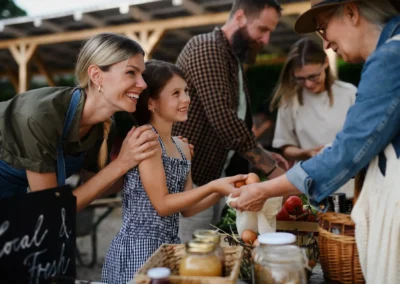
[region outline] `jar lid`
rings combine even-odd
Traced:
[[[296,236],[292,234],[288,233],[278,232],[276,233],[268,233],[262,234],[258,236],[258,240],[260,244],[271,245],[279,245],[292,244],[296,242]]]
[[[215,250],[215,243],[201,240],[202,239],[194,239],[190,241],[186,245],[188,252],[206,253],[211,252]]]
[[[219,231],[211,230],[195,230],[193,234],[193,238],[202,240],[214,242],[218,244],[220,243],[220,234],[217,232]]]
[[[171,273],[170,269],[163,267],[158,267],[156,268],[152,268],[147,271],[147,276],[152,279],[162,279],[167,278],[169,277]]]

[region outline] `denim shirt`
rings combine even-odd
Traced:
[[[291,169],[286,174],[289,181],[302,192],[309,196],[310,202],[315,205],[326,203],[326,198],[355,176],[362,168],[366,167],[373,158],[379,155],[380,161],[381,171],[385,171],[385,162],[381,162],[384,157],[383,151],[389,143],[393,143],[398,157],[400,153],[400,41],[394,40],[386,43],[391,37],[400,34],[400,16],[396,16],[387,23],[380,36],[376,49],[368,58],[364,65],[355,103],[349,110],[342,131],[338,133],[335,140],[331,146],[315,157],[304,162],[298,163]]]

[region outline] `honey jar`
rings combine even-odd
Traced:
[[[222,265],[220,259],[215,250],[215,243],[211,242],[205,242],[195,239],[188,242],[186,246],[186,255],[182,259],[180,265],[179,272],[181,276],[197,276],[214,277],[218,277],[222,276]]]

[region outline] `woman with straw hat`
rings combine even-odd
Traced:
[[[320,154],[306,161],[297,164],[283,176],[262,183],[250,185],[241,188],[240,196],[234,206],[241,210],[259,211],[267,198],[285,195],[294,195],[303,193],[309,196],[311,202],[322,209],[326,208],[326,198],[333,193],[365,167],[368,168],[362,191],[352,213],[352,217],[356,224],[356,238],[362,270],[367,283],[398,283],[400,278],[400,244],[399,240],[400,226],[400,219],[397,215],[400,198],[400,64],[400,17],[395,9],[400,7],[399,1],[343,0],[311,0],[312,8],[299,17],[295,25],[296,32],[301,33],[318,32],[323,39],[325,49],[331,48],[347,62],[365,62],[358,88],[355,104],[349,110],[343,129],[338,134],[331,147],[326,149]]]

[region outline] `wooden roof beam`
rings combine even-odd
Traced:
[[[149,21],[153,19],[153,16],[148,12],[135,6],[131,6],[129,9],[129,13],[132,17],[133,18],[140,21]]]
[[[211,25],[217,25],[225,23],[229,16],[229,12],[223,12],[219,13],[207,14],[202,15],[182,17],[164,20],[156,20],[148,22],[144,22],[113,26],[109,26],[98,28],[67,32],[56,34],[26,37],[17,39],[5,40],[0,41],[0,49],[9,48],[10,45],[21,44],[35,43],[41,45],[51,44],[65,42],[84,40],[99,33],[106,32],[111,32],[124,34],[128,32],[140,32],[141,30],[156,29],[162,27],[163,29],[170,30]],[[309,8],[309,2],[283,4],[283,15],[298,14]]]
[[[189,13],[196,15],[198,15],[206,13],[206,9],[201,5],[191,0],[173,0],[173,4],[174,6],[178,6],[182,5]]]
[[[132,17],[133,19],[145,22],[149,21],[154,20],[154,18],[152,14],[139,8],[135,6],[131,6],[129,9],[129,13]],[[189,40],[192,36],[190,33],[182,30],[171,30],[170,33],[176,36],[185,40]]]
[[[98,18],[93,16],[86,13],[83,13],[79,11],[78,11],[74,13],[74,17],[73,15],[75,21],[81,21],[90,25],[94,27],[102,27],[106,26],[106,23]]]
[[[11,35],[19,37],[24,37],[27,35],[19,29],[18,29],[14,27],[8,26],[1,23],[0,24],[0,32],[11,34]]]
[[[35,27],[41,27],[45,29],[49,30],[56,33],[60,33],[65,31],[65,29],[61,26],[57,24],[51,22],[47,20],[43,20],[39,18],[37,19],[35,19],[34,24]]]

